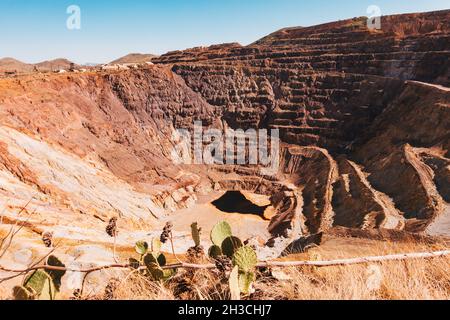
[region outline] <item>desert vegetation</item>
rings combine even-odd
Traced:
[[[448,271],[450,259],[446,258],[438,258],[430,261],[419,260],[404,262],[388,262],[367,266],[346,266],[319,268],[310,267],[261,270],[257,272],[257,279],[254,283],[254,292],[245,298],[259,300],[308,300],[377,299],[395,300],[400,299],[441,299],[448,300],[450,296],[450,285]],[[160,283],[151,282],[136,273],[133,277],[128,277],[124,283],[115,290],[113,299],[227,299],[231,297],[230,289],[227,284],[217,279],[217,271],[211,270],[197,270],[193,271],[184,271],[168,282]]]
[[[323,249],[319,246],[311,246],[303,253],[296,253],[271,261],[259,261],[254,247],[233,236],[231,226],[223,220],[215,225],[210,233],[211,246],[206,251],[201,242],[202,229],[195,222],[191,226],[192,247],[183,255],[169,254],[161,252],[162,243],[173,241],[171,222],[166,224],[159,238],[153,238],[150,242],[140,241],[135,244],[133,253],[127,258],[125,252],[116,255],[115,245],[112,253],[117,263],[83,270],[70,270],[52,252],[28,268],[21,270],[6,269],[0,265],[2,271],[10,272],[10,276],[0,279],[0,282],[21,277],[21,283],[8,292],[0,286],[2,299],[34,300],[72,299],[77,300],[154,299],[175,300],[184,299],[193,300],[287,300],[322,299],[450,299],[449,252],[445,243],[415,243],[410,241],[397,243],[374,241],[360,250],[359,257],[350,257],[348,248],[341,246],[334,251]],[[119,273],[101,285],[104,289],[94,294],[86,291],[84,287],[86,279],[99,271],[119,269]],[[71,294],[59,291],[67,271],[77,271],[83,274],[82,286]],[[8,248],[18,230],[11,229],[10,233],[2,237],[1,245],[3,254]],[[116,224],[117,219],[112,218],[104,231],[114,239],[119,231]],[[42,240],[46,246],[53,246],[51,237],[47,233]]]

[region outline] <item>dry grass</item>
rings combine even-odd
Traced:
[[[356,300],[427,300],[450,300],[450,257],[376,263],[369,265],[359,265],[332,267],[306,267],[265,270],[259,270],[257,280],[254,285],[255,292],[245,299],[262,300]],[[113,274],[105,278],[94,277],[100,281],[93,284],[95,291],[102,294],[89,295],[88,299],[153,300],[225,300],[230,298],[227,277],[216,270],[179,270],[175,277],[164,283],[154,282],[134,271],[125,271]],[[437,251],[450,248],[448,243],[419,243],[408,240],[395,242],[367,239],[326,236],[322,244],[305,254],[291,255],[283,260],[326,260],[385,255],[399,253],[424,252]],[[102,293],[107,284],[103,282],[110,277],[117,277],[116,284],[109,297]],[[0,286],[0,299],[11,299],[11,290]],[[168,262],[175,262],[174,256],[167,254]],[[70,293],[65,292],[60,298],[70,298]],[[123,251],[123,258],[129,257],[132,253]],[[183,256],[183,260],[188,258]]]
[[[114,293],[114,299],[123,300],[174,300],[175,298],[171,289],[166,286],[160,283],[150,281],[146,278],[138,275],[134,275],[129,277],[126,281],[122,283]]]
[[[379,299],[397,300],[402,299],[414,300],[419,299],[450,299],[450,256],[444,258],[386,262],[377,264],[322,268],[314,268],[292,269],[287,272],[293,280],[285,283],[275,282],[270,284],[272,291],[277,295],[291,299],[362,299],[366,300]],[[445,249],[447,245],[433,244],[408,243],[402,242],[398,243],[375,241],[367,241],[354,239],[346,246],[341,240],[336,247],[330,245],[312,250],[309,255],[314,260],[319,260],[365,256],[384,255],[396,253],[423,252]]]
[[[433,299],[446,300],[450,299],[450,257],[427,260],[419,260],[388,262],[378,264],[319,268],[309,267],[272,270],[282,274],[290,280],[276,280],[269,271],[260,274],[254,287],[256,292],[248,299],[263,300],[285,299],[290,300],[320,300],[324,299],[339,300],[352,300],[356,299],[369,300],[416,300]],[[191,271],[182,271],[172,280],[164,284],[154,283],[136,274],[129,276],[114,293],[114,299],[149,299],[153,300],[192,299],[208,300],[213,299],[229,299],[229,293],[226,279],[216,271],[199,270],[195,272]],[[397,244],[376,242],[369,246],[362,246],[359,256],[366,255],[377,255],[391,253],[434,250],[443,248],[435,245],[431,246],[416,244]],[[345,247],[337,251],[331,252],[332,246],[328,245],[323,248],[316,248],[302,258],[323,259],[350,257],[355,257],[354,251],[349,254]]]
[[[187,271],[181,270],[175,277],[163,284],[153,282],[139,275],[135,274],[129,277],[126,281],[121,283],[114,295],[114,299],[123,300],[180,300],[226,300],[230,298],[228,289],[227,280],[216,271],[201,270],[191,271]]]
[[[264,299],[315,300],[325,299],[338,300],[365,300],[384,299],[391,300],[406,299],[410,300],[435,299],[450,299],[450,292],[449,259],[437,259],[429,262],[420,261],[412,262],[394,262],[379,264],[378,268],[373,266],[361,266],[339,267],[303,270],[299,269],[293,269],[286,271],[292,280],[283,282],[272,281],[258,286],[264,293]]]

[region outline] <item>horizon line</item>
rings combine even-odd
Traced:
[[[356,16],[347,18],[328,21],[304,26],[294,25],[280,28],[257,39],[247,44],[242,44],[238,41],[220,42],[181,48],[167,51],[161,54],[153,52],[134,52],[132,51],[117,57],[110,61],[101,61],[103,62],[93,61],[75,62],[76,59],[70,59],[69,57],[63,56],[50,57],[34,62],[29,62],[25,60],[15,58],[14,56],[0,56],[0,60],[7,59],[13,59],[23,64],[33,65],[45,62],[51,62],[55,60],[64,59],[79,65],[84,66],[91,64],[101,65],[102,64],[108,64],[116,60],[131,54],[140,54],[144,55],[148,54],[157,56],[161,56],[172,52],[183,51],[201,47],[208,47],[216,45],[220,45],[236,43],[245,48],[273,34],[284,30],[300,28],[309,28],[323,26],[329,24],[360,18],[368,18],[368,16],[361,15],[363,16]],[[386,17],[405,15],[424,14],[438,12],[450,11],[450,8],[446,9],[425,11],[417,11],[379,15],[381,18]]]

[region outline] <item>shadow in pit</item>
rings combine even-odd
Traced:
[[[212,202],[213,205],[222,212],[231,213],[249,214],[256,215],[260,217],[265,220],[269,220],[264,217],[265,210],[271,205],[263,206],[259,206],[255,204],[249,200],[239,191],[228,191],[220,198]]]

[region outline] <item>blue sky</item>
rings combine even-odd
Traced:
[[[97,62],[107,62],[131,52],[140,52],[161,54],[171,50],[235,41],[245,45],[281,28],[291,26],[307,26],[342,19],[366,15],[366,10],[369,5],[378,5],[384,15],[396,13],[417,12],[450,9],[450,0],[342,0],[338,1],[314,0],[129,0],[61,0],[0,0],[0,57],[13,57],[26,62],[34,62],[61,57],[70,59],[78,63]],[[78,5],[81,10],[81,30],[67,30],[66,21],[69,16],[65,11],[69,5]]]

